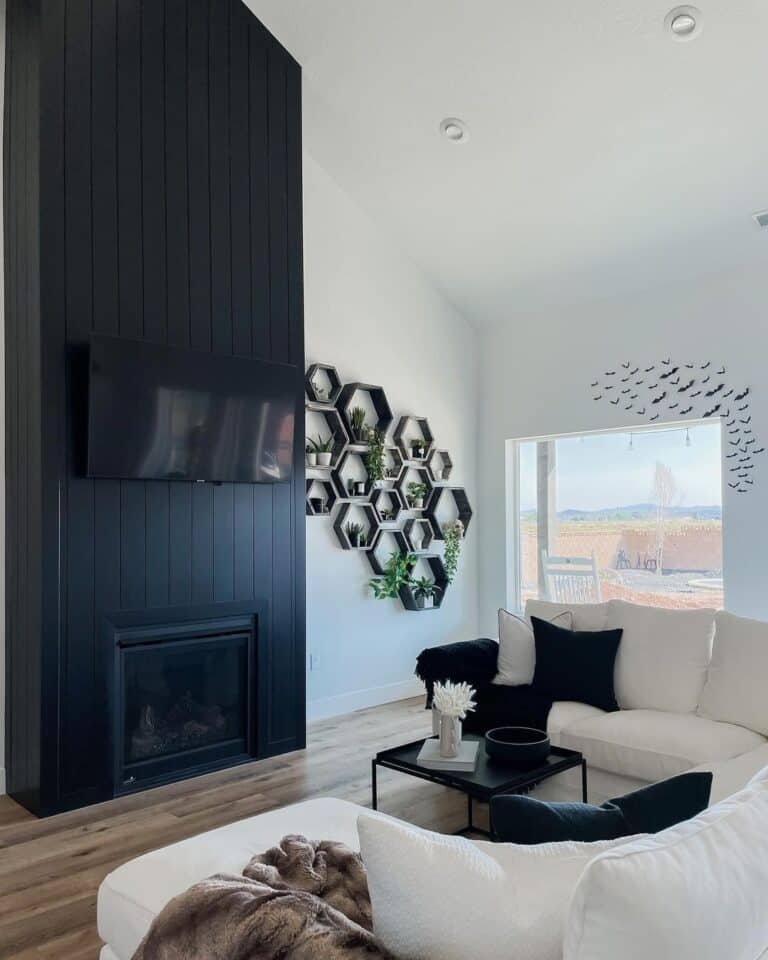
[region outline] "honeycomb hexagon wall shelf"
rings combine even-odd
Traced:
[[[465,534],[469,526],[473,513],[465,489],[460,487],[444,487],[436,487],[427,509],[427,516],[432,525],[434,533],[436,539],[441,540],[445,539],[438,517],[438,512],[444,497],[452,498],[455,508],[456,515],[454,519],[459,519],[463,523]]]
[[[400,450],[404,460],[419,461],[427,461],[434,445],[434,437],[426,417],[410,416],[410,415],[400,417],[394,433],[394,442]],[[420,440],[423,445],[423,455],[419,457],[414,455],[412,440]],[[408,433],[415,428],[416,436],[408,437]]]
[[[321,363],[314,363],[308,368],[305,378],[305,386],[306,394],[310,402],[334,405],[337,401],[342,388],[342,384],[335,366]],[[318,380],[323,376],[328,380],[328,388],[323,387]]]
[[[379,430],[385,439],[393,421],[393,415],[383,387],[359,382],[354,382],[345,385],[341,391],[337,404],[350,437],[353,438],[351,419],[351,411],[355,404],[355,397],[358,392],[368,393],[377,417],[376,423],[370,425]]]

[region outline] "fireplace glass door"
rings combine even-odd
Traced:
[[[118,789],[129,790],[153,780],[171,779],[175,773],[197,767],[210,768],[211,763],[247,754],[249,746],[250,637],[247,633],[149,643],[144,642],[122,648],[122,723],[119,733],[122,770],[118,772]]]

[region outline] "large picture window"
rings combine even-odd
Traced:
[[[705,421],[620,432],[605,432],[520,440],[510,443],[510,495],[513,501],[510,586],[516,606],[521,610],[528,598],[563,600],[623,599],[657,606],[685,608],[723,605],[721,422]]]

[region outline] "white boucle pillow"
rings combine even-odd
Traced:
[[[492,683],[499,685],[513,686],[528,685],[532,683],[535,670],[535,639],[530,623],[501,608],[498,613],[499,621],[499,647],[497,661],[497,674]],[[554,615],[542,617],[566,629],[571,629],[572,618],[569,611],[562,611]]]
[[[570,629],[576,631],[595,632],[607,629],[607,624],[609,613],[609,602],[593,603],[574,603],[566,604],[543,600],[530,599],[526,602],[525,617],[530,626],[532,616],[555,623],[555,617],[564,612],[571,613],[572,625]]]
[[[721,610],[715,617],[714,650],[705,685],[700,699],[698,711],[699,715],[709,719],[734,724],[768,736],[768,623],[739,617]]]
[[[565,919],[569,901],[582,872],[595,856],[634,838],[589,844],[563,843],[524,846],[471,841],[464,838],[437,834],[374,814],[362,814],[358,821],[362,857],[367,873],[373,913],[374,934],[393,955],[404,960],[561,960]]]

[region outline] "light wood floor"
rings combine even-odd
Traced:
[[[0,797],[0,959],[14,960],[96,960],[100,946],[96,930],[96,893],[104,876],[120,864],[150,850],[263,811],[316,796],[334,796],[370,805],[370,759],[376,751],[429,734],[430,718],[421,699],[398,702],[311,725],[308,750],[248,765],[39,821],[5,796]],[[383,769],[379,774],[379,808],[411,822],[445,832],[460,828],[467,808],[460,794]]]

